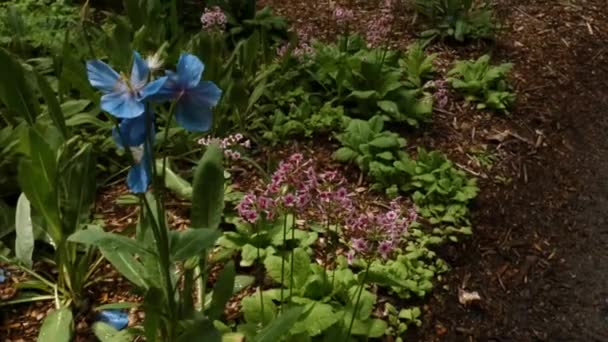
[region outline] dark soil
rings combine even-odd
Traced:
[[[513,114],[515,124],[532,132],[540,129],[546,136],[547,147],[542,149],[524,148],[519,153],[523,175],[515,180],[509,188],[494,189],[487,184],[481,184],[482,194],[474,211],[475,234],[472,240],[447,252],[446,257],[454,268],[447,276],[448,291],[437,290],[429,304],[424,328],[416,334],[420,340],[571,341],[608,341],[608,276],[605,271],[608,261],[606,246],[608,242],[608,190],[604,175],[608,172],[608,142],[606,138],[608,99],[608,72],[605,43],[608,38],[608,12],[601,1],[573,1],[570,5],[547,1],[512,1],[501,3],[507,29],[498,52],[501,56],[513,62],[522,82],[519,86],[524,101]],[[457,292],[458,287],[479,291],[484,299],[479,307],[465,308],[458,303]]]
[[[435,45],[430,48],[449,58],[475,56],[491,51],[495,59],[515,63],[514,78],[519,98],[516,110],[507,118],[477,114],[457,105],[445,113],[438,113],[430,130],[420,142],[441,149],[458,161],[466,159],[463,146],[475,144],[475,127],[481,133],[478,139],[494,142],[490,135],[507,130],[514,133],[492,147],[501,160],[489,175],[481,174],[480,185],[482,192],[473,209],[474,237],[463,244],[449,246],[440,252],[454,268],[436,289],[424,311],[423,327],[411,333],[409,340],[445,341],[608,341],[608,196],[608,160],[607,118],[608,106],[608,10],[604,1],[505,0],[495,2],[504,29],[493,46],[463,46]],[[315,25],[320,37],[329,39],[337,33],[330,11],[318,9],[328,4],[293,1],[268,1],[300,26]],[[411,18],[394,25],[392,46],[405,46],[414,39]],[[480,292],[482,301],[466,308],[458,300],[459,289]],[[369,8],[351,4],[358,14],[359,30],[364,32]],[[492,181],[499,175],[511,180],[507,185]]]

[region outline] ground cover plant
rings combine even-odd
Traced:
[[[10,35],[20,21],[16,10],[39,2],[5,4],[13,26],[1,26],[0,73],[1,154],[0,176],[1,306],[15,310],[38,306],[47,308],[31,337],[41,341],[70,341],[85,338],[103,341],[185,341],[190,340],[313,341],[329,339],[352,341],[375,339],[402,340],[407,331],[422,324],[424,303],[450,268],[438,250],[461,243],[474,232],[469,211],[480,190],[474,174],[441,151],[427,147],[421,137],[432,129],[436,111],[447,112],[448,102],[463,101],[458,97],[451,98],[446,84],[482,109],[508,110],[515,98],[506,82],[510,64],[491,66],[487,54],[474,62],[452,60],[455,68],[443,74],[424,42],[413,42],[401,51],[383,41],[384,28],[371,36],[358,34],[347,24],[354,16],[344,7],[331,10],[341,29],[332,41],[317,39],[311,33],[291,30],[287,19],[253,1],[210,1],[200,8],[200,25],[192,30],[181,1],[124,1],[124,8],[97,9],[94,4],[57,3],[54,14],[75,19],[56,21],[44,35]],[[441,21],[439,35],[452,35],[458,40],[488,37],[489,15],[466,2],[433,2],[431,19]],[[128,220],[109,219],[99,208],[106,206],[126,211]],[[119,280],[126,286],[110,298],[103,284]],[[33,9],[24,19],[30,30],[42,17]],[[110,199],[102,195],[105,188],[115,191]],[[381,5],[385,17],[390,4]]]

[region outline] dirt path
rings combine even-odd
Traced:
[[[522,80],[518,88],[525,98],[524,105],[514,113],[514,128],[532,135],[539,129],[546,135],[548,147],[538,150],[531,146],[520,151],[522,176],[513,182],[512,189],[493,192],[484,188],[475,217],[476,236],[458,251],[447,251],[446,256],[454,267],[447,280],[448,290],[438,290],[428,307],[425,328],[416,333],[419,340],[544,341],[608,341],[608,37],[608,11],[602,1],[561,1],[511,1],[500,4],[509,32],[499,43],[498,52],[516,65],[516,71]],[[479,291],[483,299],[479,306],[465,308],[457,302],[457,288],[463,286],[469,290]]]

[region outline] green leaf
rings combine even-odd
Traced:
[[[183,231],[171,231],[169,236],[171,249],[170,250],[171,256],[174,261],[181,261],[186,260],[192,257],[199,256],[206,250],[211,249],[221,234],[217,229],[187,229]]]
[[[268,294],[268,291],[265,291],[261,301],[259,289],[258,292],[254,293],[254,294],[244,298],[241,302],[242,311],[247,323],[261,324],[263,325],[275,319],[277,308],[272,299]],[[261,302],[263,302],[264,311],[263,312]]]
[[[297,334],[306,332],[308,336],[317,336],[340,320],[341,314],[334,312],[333,308],[331,305],[306,299],[305,301],[309,303],[306,306],[307,315],[299,320],[293,327],[293,328],[290,332],[293,334]]]
[[[15,257],[29,267],[32,265],[32,257],[34,249],[34,236],[33,227],[31,219],[31,210],[30,203],[26,196],[22,193],[19,197],[17,203],[15,219],[15,231],[16,235],[15,244]]]
[[[214,287],[211,305],[207,314],[211,320],[215,320],[219,319],[224,311],[226,304],[232,296],[234,288],[236,272],[234,263],[231,260],[224,268],[218,277]]]
[[[89,100],[84,100],[80,99],[82,100],[68,100],[61,104],[61,110],[64,114],[65,117],[70,117],[77,114],[82,113],[92,102]]]
[[[223,158],[223,151],[216,145],[214,144],[209,146],[199,163],[194,174],[192,203],[191,216],[191,226],[194,228],[204,228],[217,229],[220,225],[224,207],[224,181]]]
[[[87,245],[93,245],[108,251],[113,250],[134,254],[148,255],[155,255],[155,253],[149,250],[133,239],[118,234],[106,232],[100,229],[87,229],[76,232],[67,239],[72,242],[81,243]]]
[[[241,259],[240,266],[244,267],[248,267],[252,265],[254,265],[253,264],[257,258],[258,254],[257,248],[251,244],[247,244],[242,247],[241,254]],[[260,257],[266,256],[265,255],[265,250],[260,250]]]
[[[206,319],[199,319],[192,322],[187,322],[185,331],[178,337],[176,341],[179,342],[205,341],[206,342],[221,342],[222,338],[220,333],[210,320]]]
[[[178,175],[173,171],[167,162],[165,169],[165,186],[172,191],[179,197],[183,199],[192,199],[192,187],[189,182],[188,182]],[[157,170],[162,170],[163,160],[157,158],[156,163]]]
[[[61,107],[54,93],[45,77],[37,73],[35,73],[38,85],[38,86],[47,106],[47,110],[50,117],[53,122],[62,134],[63,138],[67,140],[69,136],[65,121],[64,115],[62,111]]]
[[[334,158],[339,161],[342,162],[347,162],[353,160],[357,157],[358,154],[350,148],[346,147],[343,147],[339,149],[334,153]]]
[[[354,91],[347,97],[354,97],[360,99],[369,99],[376,96],[377,94],[378,93],[374,90],[369,90],[365,91]]]
[[[43,216],[49,234],[56,244],[64,238],[60,221],[59,207],[58,207],[56,190],[56,175],[57,169],[56,154],[45,140],[34,130],[30,129],[28,133],[29,151],[29,158],[22,158],[19,164],[18,180],[22,190],[25,194],[33,207]]]
[[[237,275],[235,278],[233,290],[233,294],[235,294],[254,283],[255,279],[255,277],[248,275]]]
[[[5,49],[0,48],[0,65],[2,69],[0,72],[0,100],[13,115],[22,115],[30,126],[33,125],[39,112],[39,106],[35,92],[31,89],[26,80],[25,70],[18,61],[13,58]],[[14,123],[14,117],[10,117],[10,121]]]
[[[128,330],[119,331],[110,325],[103,322],[97,322],[93,324],[93,332],[100,342],[132,342],[134,337]]]
[[[281,283],[282,280],[285,287],[290,287],[291,280],[293,271],[294,289],[299,289],[304,286],[310,274],[310,258],[304,249],[300,248],[295,248],[293,255],[294,261],[293,270],[291,268],[291,254],[285,261],[284,279],[281,278],[282,258],[275,255],[270,255],[265,259],[264,264],[269,275],[274,281]]]
[[[397,138],[384,135],[380,136],[369,142],[369,145],[379,148],[383,149],[387,149],[397,147],[399,147],[399,142]]]
[[[149,285],[146,279],[147,272],[144,266],[132,255],[126,252],[113,249],[107,249],[100,247],[101,254],[117,269],[117,271],[135,285],[141,288],[148,288]]]
[[[286,310],[282,313],[259,333],[253,340],[253,342],[273,342],[278,341],[290,331],[290,330],[298,321],[303,312],[303,306],[296,306],[290,308]]]
[[[163,308],[165,301],[165,297],[162,290],[156,287],[152,287],[145,293],[144,300],[144,306],[143,304],[145,315],[143,325],[145,336],[147,342],[154,342],[159,340],[159,332],[161,323]]]
[[[49,315],[45,319],[40,330],[37,341],[42,342],[69,342],[71,341],[73,325],[73,316],[70,308],[65,307],[54,311]]]
[[[384,111],[390,114],[399,114],[399,109],[398,104],[392,101],[382,100],[384,101],[378,101],[377,103],[378,107]]]

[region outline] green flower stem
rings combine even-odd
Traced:
[[[266,323],[264,321],[265,314],[264,316],[264,307],[263,292],[262,288],[263,284],[263,278],[259,288],[260,294],[260,300],[261,316],[262,324]],[[259,247],[255,247],[257,248],[257,259],[259,260],[261,256],[260,255],[260,249]],[[262,273],[263,275],[263,270]]]
[[[290,279],[289,298],[291,299],[293,295],[294,277],[294,263],[295,259],[294,255],[295,247],[291,249],[290,271]],[[296,218],[295,213],[292,218],[291,236],[292,242],[295,241],[295,222]]]
[[[164,136],[162,141],[162,145],[160,146],[159,151],[165,148],[167,144],[171,123],[174,116],[175,108],[175,102],[172,102],[170,106],[169,113],[164,132]],[[166,183],[166,170],[167,158],[167,154],[163,155],[162,171],[161,169],[162,175],[162,191],[164,194]],[[161,189],[156,189],[159,190]]]
[[[371,260],[367,260],[367,265],[362,278],[360,286],[358,290],[357,297],[348,330],[344,341],[347,342],[349,339],[354,323],[356,317],[359,309],[360,300],[362,295],[363,289],[364,289],[367,278],[371,264],[372,264]]]
[[[282,306],[284,298],[284,284],[285,262],[285,256],[286,255],[282,254],[281,269],[281,282],[280,297],[281,309],[280,309],[282,312]],[[285,213],[283,224],[283,247],[287,246],[286,245],[287,235],[287,219],[288,215],[286,214]]]

